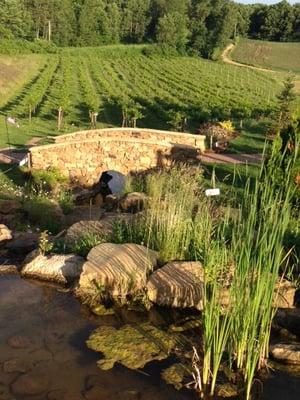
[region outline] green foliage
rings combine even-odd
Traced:
[[[188,35],[189,33],[186,25],[186,21],[182,15],[178,13],[171,13],[163,16],[159,21],[157,31],[157,42],[161,45],[173,48],[177,50],[178,52],[183,54],[185,52],[185,48],[188,41]]]
[[[128,224],[120,221],[114,225],[112,240],[118,243],[123,243],[132,242],[145,245],[160,252],[160,257],[163,262],[174,260],[183,260],[187,259],[192,260],[201,254],[203,256],[205,251],[204,247],[209,239],[210,223],[208,216],[210,215],[209,206],[205,201],[199,204],[203,197],[201,191],[202,171],[197,169],[193,171],[184,166],[165,172],[154,173],[146,177],[145,190],[148,195],[150,200],[146,205],[142,216],[136,218],[132,223]]]
[[[30,13],[27,11],[23,1],[21,0],[1,0],[0,5],[1,9],[0,18],[0,39],[24,38],[24,37],[28,36],[32,23]]]
[[[31,223],[36,224],[43,230],[46,230],[52,234],[58,233],[62,228],[62,223],[61,216],[58,212],[57,205],[54,201],[45,197],[39,196],[32,196],[28,199],[24,199],[23,208],[27,215],[28,219]]]
[[[40,39],[32,42],[22,39],[0,39],[0,54],[5,54],[9,55],[37,53],[40,54],[48,54],[46,53],[54,54],[58,52],[58,48],[53,42],[49,43],[50,42]]]
[[[53,243],[49,241],[48,231],[46,229],[45,231],[41,232],[39,240],[39,250],[41,254],[45,256],[51,252],[53,248]]]
[[[78,240],[76,242],[74,245],[73,244],[69,250],[69,251],[74,252],[74,253],[83,257],[87,256],[91,249],[102,243],[105,243],[105,238],[104,238],[100,236],[90,234],[86,234]]]
[[[31,120],[32,116],[37,110],[38,107],[44,98],[45,93],[51,82],[53,76],[57,67],[58,60],[55,56],[50,58],[47,64],[36,80],[31,87],[29,92],[26,93],[16,107],[13,108],[13,113],[16,115],[23,116],[27,114],[29,116],[29,120]]]
[[[70,214],[73,211],[75,206],[74,201],[74,197],[70,190],[67,190],[61,187],[58,193],[55,197],[65,216],[66,215]]]
[[[31,170],[30,173],[31,185],[39,192],[46,192],[58,190],[57,189],[62,186],[66,186],[68,182],[68,178],[60,173],[61,172],[54,168],[50,168],[45,170]]]

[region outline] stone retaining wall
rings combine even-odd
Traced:
[[[105,130],[85,131],[58,137],[55,144],[34,147],[30,149],[31,168],[38,169],[56,168],[73,180],[85,186],[91,186],[98,181],[102,173],[109,170],[115,170],[125,174],[132,172],[138,172],[169,165],[174,162],[196,162],[200,159],[200,155],[204,148],[204,137],[196,135],[182,134],[163,132],[161,137],[159,131],[123,129]],[[151,140],[145,137],[152,135]],[[181,144],[180,138],[184,139]],[[198,141],[195,143],[195,136]]]

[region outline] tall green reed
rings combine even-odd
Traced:
[[[251,395],[251,388],[256,371],[263,366],[268,355],[268,347],[272,321],[274,314],[274,299],[280,272],[280,268],[285,258],[283,246],[284,235],[289,223],[291,210],[290,203],[292,188],[289,173],[290,169],[287,169],[285,183],[278,187],[272,178],[274,171],[263,166],[260,175],[254,182],[248,178],[242,199],[236,199],[235,203],[239,202],[239,210],[233,222],[230,217],[229,207],[215,232],[211,246],[205,259],[205,273],[204,310],[202,314],[203,324],[203,338],[202,347],[203,357],[202,384],[204,395],[209,389],[211,396],[214,392],[219,368],[222,361],[227,361],[236,372],[242,376],[245,383],[245,393],[248,400]],[[225,275],[229,278],[224,281],[230,284],[227,307],[222,310],[222,292],[224,283],[221,278]]]

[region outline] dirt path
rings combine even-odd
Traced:
[[[245,164],[260,165],[263,159],[263,158],[262,154],[221,154],[210,152],[206,152],[208,153],[204,153],[201,157],[201,161],[207,163],[230,164]]]
[[[230,57],[231,52],[232,52],[235,47],[235,45],[233,44],[229,44],[223,52],[221,56],[222,61],[228,64],[233,65],[240,67],[247,68],[259,71],[267,72],[271,73],[275,73],[276,71],[269,69],[258,67],[252,66],[245,64],[239,63],[235,61],[233,61]]]

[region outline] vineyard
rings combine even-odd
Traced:
[[[59,54],[44,56],[44,61],[34,76],[12,96],[6,99],[6,103],[0,110],[3,116],[8,115],[18,118],[21,128],[9,127],[9,140],[5,135],[3,117],[0,123],[0,147],[6,146],[8,140],[14,145],[21,145],[27,142],[31,137],[57,134],[73,131],[80,128],[115,126],[141,126],[150,128],[173,129],[174,114],[186,121],[185,130],[194,132],[201,122],[211,120],[254,118],[263,115],[268,115],[274,107],[275,96],[281,88],[278,82],[266,73],[236,67],[222,63],[206,61],[195,57],[178,57],[164,58],[147,54],[147,47],[139,46],[109,46],[101,48],[63,49]]]

